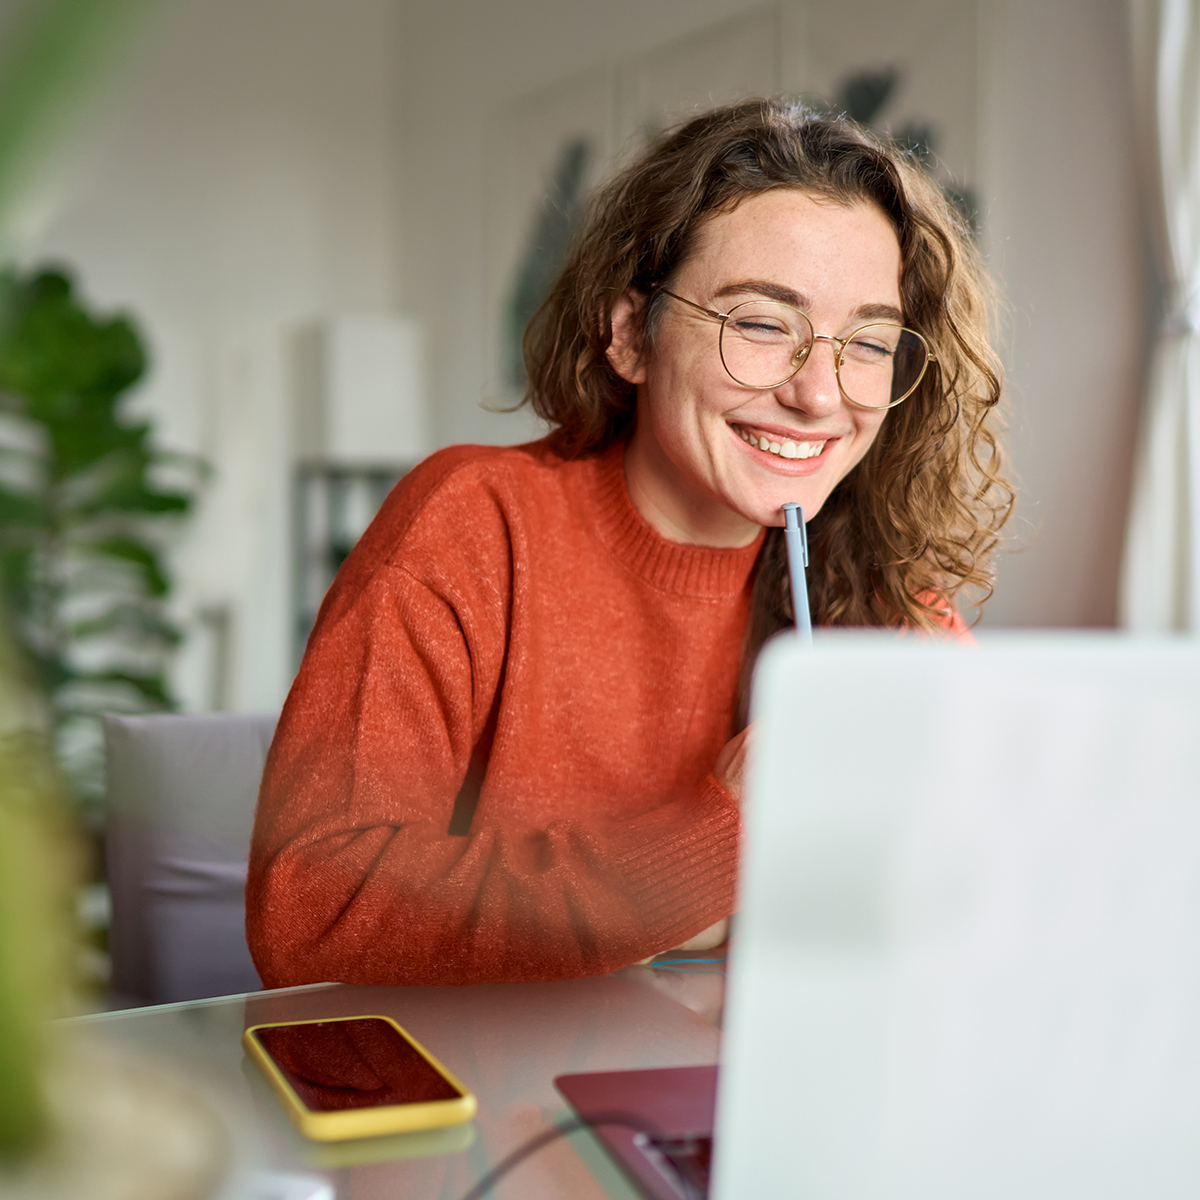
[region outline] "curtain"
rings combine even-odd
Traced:
[[[1122,625],[1139,632],[1200,631],[1200,0],[1128,0],[1135,95],[1139,111],[1139,141],[1145,157],[1143,170],[1163,284],[1165,313],[1155,335],[1136,457],[1121,580],[1120,609]]]

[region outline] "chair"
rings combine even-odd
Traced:
[[[108,815],[106,855],[113,910],[109,942],[112,965],[111,990],[115,1004],[162,1003],[259,990],[261,983],[249,955],[244,932],[246,870],[258,788],[277,717],[271,715],[189,715],[109,716],[104,717]]]

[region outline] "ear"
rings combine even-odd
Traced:
[[[609,362],[618,375],[627,382],[636,386],[646,381],[646,370],[642,352],[642,339],[639,319],[645,300],[628,290],[615,304],[612,316],[612,338],[606,353]]]

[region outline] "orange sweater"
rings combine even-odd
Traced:
[[[740,825],[737,806],[710,771],[729,734],[757,543],[734,550],[678,545],[659,537],[631,507],[619,447],[593,460],[565,461],[537,443],[515,448],[458,447],[436,453],[399,484],[343,568],[326,598],[272,745],[259,800],[247,889],[248,941],[267,987],[323,980],[387,984],[432,984],[567,978],[608,971],[677,945],[733,911]]]

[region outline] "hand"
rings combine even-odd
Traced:
[[[740,807],[742,799],[747,751],[752,736],[751,727],[748,726],[726,743],[719,755],[714,768],[714,774],[718,782],[728,790]]]
[[[661,953],[702,952],[714,949],[725,943],[728,938],[728,919],[722,919],[686,941]],[[652,964],[655,956],[651,955],[641,960],[638,965]]]
[[[728,937],[728,919],[721,919],[698,934],[675,947],[674,951],[695,952],[712,950],[726,942]]]

